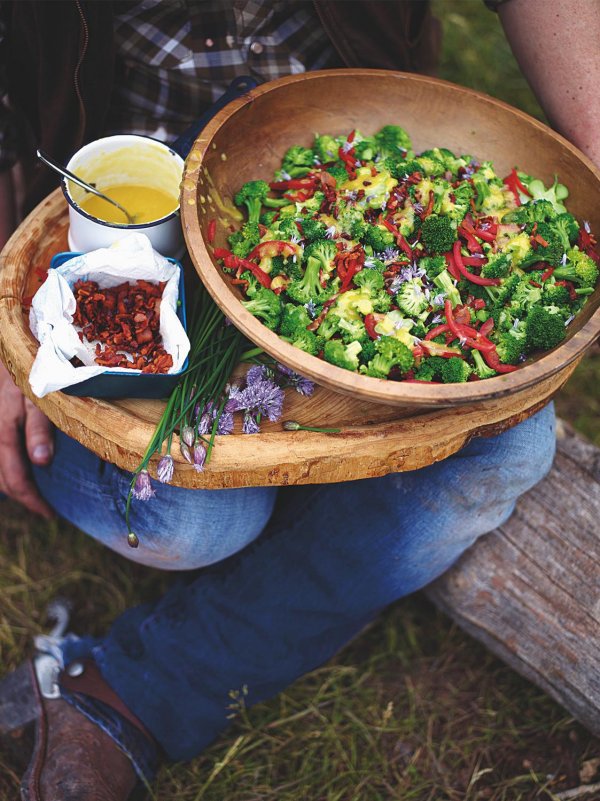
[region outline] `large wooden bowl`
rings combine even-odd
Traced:
[[[594,231],[600,232],[600,172],[580,151],[546,126],[518,110],[485,95],[436,79],[402,73],[355,69],[346,69],[291,76],[260,86],[222,109],[200,134],[186,162],[181,201],[182,220],[188,248],[197,271],[219,307],[254,343],[298,372],[331,389],[385,404],[420,407],[457,405],[501,396],[529,387],[559,371],[583,353],[600,332],[600,289],[595,290],[584,310],[569,327],[567,339],[556,349],[524,365],[519,371],[482,381],[451,385],[412,384],[374,379],[337,368],[284,342],[242,307],[239,290],[231,285],[217,263],[205,238],[210,220],[217,219],[216,246],[225,246],[228,233],[236,222],[230,212],[232,196],[246,180],[258,178],[270,180],[286,149],[293,144],[310,145],[315,133],[344,134],[356,128],[367,135],[392,122],[407,128],[416,151],[438,146],[493,161],[499,175],[506,175],[515,165],[551,184],[555,174],[571,189],[567,207],[580,219],[588,219]]]

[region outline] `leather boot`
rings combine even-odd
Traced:
[[[24,665],[0,682],[0,734],[7,734],[32,721],[35,725],[35,740],[31,760],[22,781],[21,794],[22,801],[127,801],[138,781],[132,763],[109,735],[60,695],[61,689],[80,697],[96,699],[117,712],[146,736],[143,726],[126,708],[102,678],[95,664],[89,661],[80,663],[76,676],[54,674],[59,684],[49,682],[46,667],[36,667],[35,660]]]

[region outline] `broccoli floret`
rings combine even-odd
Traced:
[[[513,310],[517,311],[521,309],[527,309],[531,306],[541,301],[542,289],[531,284],[529,275],[524,275],[520,280],[511,298],[510,305]]]
[[[329,135],[316,135],[314,140],[313,147],[314,152],[319,160],[321,164],[327,164],[331,162],[335,162],[338,158],[340,144],[335,138]]]
[[[479,350],[473,349],[472,352],[472,356],[474,363],[474,371],[480,379],[484,379],[492,377],[496,375],[496,372],[486,364]]]
[[[371,339],[368,335],[361,337],[359,341],[362,349],[360,353],[360,363],[366,364],[373,359],[376,353],[375,341]]]
[[[356,158],[361,161],[372,161],[376,156],[378,151],[375,141],[372,137],[366,137],[354,142],[354,150]]]
[[[553,277],[557,279],[571,281],[578,284],[583,287],[594,287],[597,281],[599,272],[594,260],[584,252],[575,247],[567,251],[567,263],[558,267],[553,273]]]
[[[395,125],[385,125],[373,137],[377,153],[381,157],[397,157],[411,150],[412,146],[410,138],[407,132],[399,126]]]
[[[519,267],[526,268],[541,261],[545,261],[554,266],[558,266],[561,263],[564,252],[564,248],[560,238],[554,229],[547,223],[534,223],[528,225],[528,232],[533,234],[535,228],[534,239],[537,245],[531,248],[519,261]],[[541,242],[535,237],[539,237],[544,242]]]
[[[241,273],[240,278],[248,282],[248,287],[245,292],[247,297],[253,297],[262,287],[262,286],[251,271],[247,270]]]
[[[414,375],[415,379],[422,381],[433,381],[441,375],[441,371],[446,360],[443,357],[433,356],[422,359],[418,368],[416,368]]]
[[[367,224],[364,219],[362,211],[355,207],[349,206],[345,206],[338,215],[337,222],[342,232],[349,235],[354,239],[362,240],[366,232]]]
[[[300,235],[299,231],[294,218],[287,216],[281,218],[275,222],[271,230],[276,235],[274,239],[287,240],[293,239],[297,241]]]
[[[334,259],[337,253],[337,249],[335,244],[332,240],[324,239],[320,239],[314,241],[307,245],[304,251],[304,260],[314,259],[318,261],[319,267],[329,273],[334,269]]]
[[[304,238],[309,242],[312,242],[318,239],[324,239],[326,235],[327,226],[318,219],[308,218],[302,220],[301,224]]]
[[[542,301],[543,305],[567,306],[570,302],[570,295],[567,287],[562,285],[557,285],[553,283],[547,282],[543,285],[542,296]]]
[[[511,268],[511,258],[506,254],[500,254],[491,255],[487,263],[483,267],[481,271],[481,275],[487,278],[504,278],[508,276]]]
[[[526,342],[525,338],[516,336],[510,331],[504,332],[498,335],[496,346],[496,351],[500,361],[506,364],[518,364],[526,348]],[[532,307],[535,308],[542,308],[540,307]]]
[[[299,306],[289,303],[283,304],[280,326],[280,334],[285,337],[294,337],[298,334],[306,330],[311,320],[306,310],[303,306]]]
[[[528,350],[539,349],[548,350],[554,348],[565,338],[566,334],[563,317],[560,313],[555,313],[548,307],[534,304],[528,312],[525,322],[525,339]]]
[[[441,376],[443,383],[461,383],[466,382],[472,370],[465,360],[459,357],[453,357],[444,360],[444,363],[441,368]]]
[[[329,240],[316,240],[305,247],[304,256],[306,263],[304,274],[300,277],[294,278],[286,288],[287,295],[297,303],[304,304],[310,301],[317,302],[322,302],[332,294],[333,290],[331,286],[322,287],[320,279],[321,268],[329,272],[333,269],[333,259],[337,251],[335,244]]]
[[[383,226],[375,225],[368,225],[363,238],[364,243],[370,246],[374,252],[381,252],[390,247],[394,247],[395,243],[395,238],[392,232],[387,229]]]
[[[351,319],[340,315],[338,325],[338,331],[341,335],[344,342],[349,343],[353,341],[360,341],[363,337],[368,336],[366,329],[363,323],[359,318]]]
[[[519,274],[513,273],[503,280],[500,286],[496,288],[487,288],[496,305],[500,307],[511,299],[521,281]]]
[[[557,216],[551,223],[552,227],[555,231],[560,240],[565,251],[569,249],[577,240],[580,228],[579,224],[572,214],[567,212]]]
[[[342,368],[355,371],[359,368],[359,361],[358,356],[361,351],[361,345],[357,340],[347,345],[340,340],[332,339],[324,343],[323,353],[324,359],[330,363]]]
[[[440,255],[436,256],[429,256],[421,258],[418,263],[419,268],[425,270],[427,277],[430,281],[434,280],[440,273],[446,269],[446,261],[444,257]]]
[[[300,146],[293,146],[286,151],[282,161],[281,170],[294,178],[304,177],[314,166],[314,159],[315,155],[312,149]]]
[[[443,270],[434,280],[434,284],[444,292],[446,296],[450,301],[453,307],[461,303],[461,299],[459,291],[455,285],[451,275],[447,270]]]
[[[294,335],[286,336],[281,337],[286,340],[296,347],[312,355],[317,355],[321,348],[321,340],[311,331],[305,329],[303,330],[298,330]]]
[[[434,214],[430,214],[423,222],[421,228],[421,239],[428,251],[434,254],[438,254],[448,252],[452,247],[457,238],[457,232],[450,219],[446,217]]]
[[[384,286],[384,279],[383,274],[373,269],[363,269],[355,275],[353,280],[355,285],[368,289],[371,294],[374,295],[381,291]]]
[[[413,367],[414,363],[414,357],[410,349],[403,343],[394,337],[390,336],[384,336],[375,341],[375,347],[376,353],[372,360],[368,364],[367,374],[375,377],[386,378],[389,374],[393,367],[397,367],[401,373],[405,373]]]
[[[420,279],[411,279],[402,283],[396,295],[396,303],[400,309],[410,316],[417,316],[426,309],[429,304],[427,297],[424,292]]]
[[[262,286],[253,296],[249,301],[242,301],[242,305],[252,314],[256,317],[262,320],[267,327],[273,330],[277,329],[281,316],[281,302],[280,297],[270,290]]]
[[[245,205],[248,212],[248,222],[258,223],[262,204],[269,207],[277,208],[289,204],[288,200],[282,199],[278,200],[267,197],[270,189],[268,184],[264,181],[260,180],[255,180],[245,183],[234,197],[234,201],[237,206]]]
[[[443,175],[446,171],[444,164],[433,156],[427,154],[432,152],[428,151],[427,153],[423,153],[416,157],[415,159],[421,167],[421,172],[425,175],[434,177]]]
[[[340,316],[335,309],[330,309],[322,321],[318,329],[318,335],[326,340],[330,339],[336,334],[340,333]]]
[[[279,213],[277,210],[272,210],[261,213],[259,219],[259,223],[263,225],[268,228],[272,226]]]
[[[330,166],[327,170],[328,174],[334,178],[336,182],[336,187],[339,188],[342,184],[348,180],[348,173],[344,165],[340,163]]]
[[[245,258],[250,252],[260,241],[260,234],[258,224],[249,222],[244,224],[240,230],[235,232],[228,237],[228,242],[233,253],[240,258]]]
[[[532,222],[547,222],[553,220],[558,215],[551,202],[542,198],[542,200],[530,201],[507,213],[503,218],[503,222],[511,223],[524,224]]]
[[[463,182],[445,193],[445,197],[442,202],[441,211],[459,225],[471,208],[471,200],[474,196],[474,190],[472,185],[468,182]]]

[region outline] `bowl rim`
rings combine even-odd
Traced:
[[[564,137],[527,113],[489,95],[442,79],[406,72],[356,68],[330,69],[287,76],[262,84],[231,102],[218,112],[199,134],[185,162],[180,203],[183,232],[190,258],[200,278],[215,302],[238,329],[254,343],[256,334],[260,332],[260,345],[267,353],[318,384],[342,394],[352,394],[365,400],[389,405],[435,407],[464,404],[496,398],[529,388],[545,378],[553,375],[582,355],[600,333],[600,306],[593,312],[588,321],[567,340],[543,356],[513,372],[487,379],[459,384],[434,384],[384,380],[351,372],[308,354],[283,340],[245,309],[228,284],[226,293],[216,289],[227,281],[207,245],[197,212],[198,198],[198,177],[215,136],[230,118],[262,96],[302,81],[321,80],[332,76],[349,78],[385,75],[394,79],[422,85],[440,85],[459,96],[467,96],[488,104],[523,120],[560,144],[586,166],[600,183],[600,169],[583,153]]]

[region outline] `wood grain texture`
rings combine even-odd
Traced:
[[[390,472],[415,469],[440,460],[459,450],[472,436],[497,433],[521,421],[545,404],[567,379],[576,365],[575,360],[527,390],[451,408],[423,409],[376,404],[318,387],[312,398],[304,398],[292,390],[286,392],[285,419],[295,419],[301,423],[342,427],[340,435],[283,431],[280,423],[265,423],[261,435],[247,436],[237,430],[231,436],[218,437],[212,460],[204,473],[198,473],[179,456],[177,438],[172,451],[177,463],[174,484],[192,488],[224,488],[259,485],[277,485],[333,482],[385,475]],[[66,249],[67,208],[60,189],[48,197],[19,227],[0,256],[0,356],[24,393],[61,429],[102,458],[127,470],[136,469],[164,406],[162,401],[131,399],[111,401],[73,397],[57,391],[40,400],[33,396],[27,380],[37,348],[20,299],[35,292],[54,252]]]
[[[466,631],[482,642],[509,665],[547,692],[596,735],[600,735],[600,541],[598,526],[600,515],[600,450],[576,435],[563,425],[556,458],[549,476],[518,502],[515,512],[507,523],[481,540],[465,554],[458,564],[427,590],[428,596]]]
[[[257,87],[221,110],[202,131],[187,159],[181,197],[182,220],[188,248],[197,270],[216,303],[252,341],[281,361],[329,389],[379,403],[423,408],[466,403],[508,395],[535,385],[580,356],[600,332],[600,286],[568,331],[566,342],[520,370],[479,382],[443,386],[379,380],[337,368],[286,343],[241,306],[239,288],[232,287],[214,258],[205,238],[209,221],[217,219],[216,246],[225,246],[232,221],[219,207],[215,186],[221,198],[229,200],[245,181],[258,177],[270,181],[289,145],[311,145],[315,133],[344,134],[355,128],[369,135],[387,123],[397,123],[407,128],[417,152],[437,145],[493,161],[500,176],[507,175],[515,165],[551,184],[556,173],[570,189],[569,208],[577,217],[591,222],[592,230],[600,231],[600,172],[579,150],[546,126],[518,110],[480,93],[429,77],[375,70],[343,69],[289,76]]]

